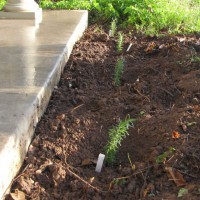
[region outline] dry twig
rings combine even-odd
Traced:
[[[103,191],[99,189],[98,188],[93,186],[89,183],[83,179],[71,170],[70,171],[70,167],[67,167],[67,170],[74,176],[82,182],[84,183],[89,187],[93,188],[95,191],[100,192],[105,192],[107,191]]]
[[[71,113],[75,111],[77,109],[83,106],[85,104],[81,104],[77,106],[71,110]]]

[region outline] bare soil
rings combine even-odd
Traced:
[[[69,60],[62,75],[59,85],[55,88],[51,99],[44,115],[36,128],[36,134],[30,146],[21,171],[13,182],[11,193],[7,195],[6,199],[15,199],[17,195],[29,199],[97,200],[104,199],[134,200],[141,199],[167,200],[178,199],[178,194],[183,196],[179,199],[200,199],[200,39],[200,35],[176,35],[153,37],[140,35],[133,32],[124,32],[124,40],[122,53],[117,51],[117,36],[109,37],[107,29],[97,25],[89,27],[80,41],[76,44]],[[104,153],[104,148],[108,141],[108,131],[120,121],[129,116],[139,120],[128,130],[129,134],[122,142],[117,153],[117,162],[112,166],[104,165],[101,173],[95,172],[96,163],[99,153]],[[116,62],[123,57],[125,61],[123,73],[120,86],[115,86],[113,79]],[[128,52],[127,49],[132,42],[132,46]],[[186,191],[182,195],[181,191]]]

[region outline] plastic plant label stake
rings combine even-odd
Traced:
[[[97,172],[101,172],[103,164],[103,163],[105,156],[105,155],[100,153],[98,159],[95,171]]]
[[[131,42],[127,49],[127,53],[129,51],[132,45],[132,44]]]
[[[109,30],[109,37],[113,36],[112,35],[112,30]]]

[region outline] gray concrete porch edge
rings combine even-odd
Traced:
[[[20,168],[22,164],[34,133],[34,129],[47,106],[54,87],[58,82],[61,74],[75,43],[82,35],[88,24],[88,11],[43,11],[43,21],[36,27],[32,20],[9,20],[1,19],[0,22],[0,199],[3,199],[4,195]]]

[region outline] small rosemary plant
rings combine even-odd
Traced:
[[[124,59],[122,58],[120,58],[117,62],[115,66],[114,79],[114,85],[116,86],[120,86],[121,82],[121,77],[123,73],[124,67]]]
[[[124,38],[122,33],[120,32],[119,31],[118,36],[117,47],[117,51],[120,52],[122,51],[123,47]]]
[[[134,122],[138,120],[136,119],[130,118],[130,116],[128,116],[125,120],[121,121],[120,121],[118,125],[110,129],[108,133],[109,137],[109,140],[107,144],[104,149],[105,151],[105,160],[108,165],[112,165],[115,163],[116,159],[116,155],[118,150],[121,145],[122,140],[128,135],[128,130],[131,125],[133,125]]]
[[[114,37],[117,29],[116,19],[115,19],[111,22],[110,29],[110,34],[109,32],[110,37]]]

